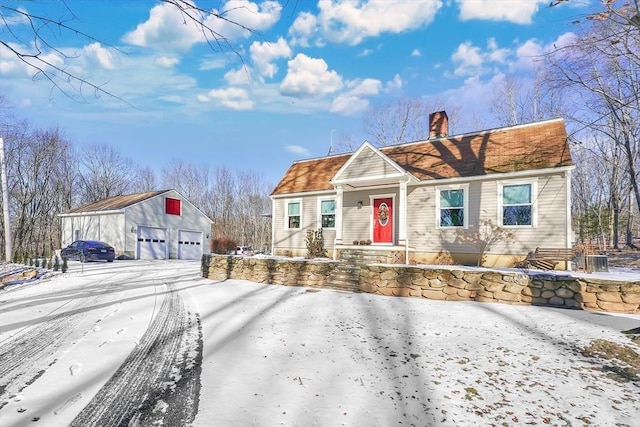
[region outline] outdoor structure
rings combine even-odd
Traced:
[[[207,216],[174,190],[156,191],[111,197],[73,209],[60,215],[62,235],[62,248],[76,240],[102,240],[114,246],[117,257],[128,259],[199,259],[210,252],[208,243],[212,222]]]
[[[365,141],[355,152],[294,162],[272,192],[272,254],[279,255],[305,256],[307,231],[322,229],[325,247],[333,258],[340,259],[343,252],[357,249],[380,254],[379,262],[476,265],[481,258],[485,266],[514,266],[538,247],[571,248],[573,239],[571,225],[571,172],[575,167],[571,158],[564,121],[557,119],[448,137],[448,116],[442,111],[430,115],[430,136],[428,140],[378,148]]]

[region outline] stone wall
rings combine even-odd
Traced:
[[[381,295],[413,297],[452,301],[473,301],[536,305],[626,313],[640,313],[640,279],[635,282],[603,280],[587,277],[573,277],[563,271],[544,273],[539,271],[505,272],[469,268],[455,269],[431,266],[385,265],[360,265],[359,291]],[[255,257],[227,256],[211,255],[203,257],[202,276],[213,280],[240,279],[261,283],[295,286],[324,287],[328,285],[327,279],[339,261]]]
[[[220,281],[231,279],[241,279],[261,283],[296,286],[322,287],[326,285],[329,275],[336,267],[338,261],[313,261],[304,259],[288,258],[254,257],[249,257],[229,255],[203,255],[202,277]]]

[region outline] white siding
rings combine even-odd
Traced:
[[[211,233],[211,221],[201,212],[184,199],[178,193],[171,191],[126,208],[126,224],[125,229],[127,250],[135,253],[137,244],[137,235],[134,230],[137,226],[167,228],[168,258],[175,259],[178,255],[178,230],[186,230],[202,232],[205,237]],[[169,215],[165,213],[165,201],[166,197],[181,199],[182,215]],[[209,253],[209,245],[203,244],[203,253]],[[134,233],[130,232],[133,226]]]

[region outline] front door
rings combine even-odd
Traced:
[[[373,204],[373,243],[393,243],[393,198],[380,198],[378,199],[374,199]]]

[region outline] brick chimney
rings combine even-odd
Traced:
[[[440,111],[429,114],[429,139],[443,137],[448,135],[448,117],[445,111]]]

